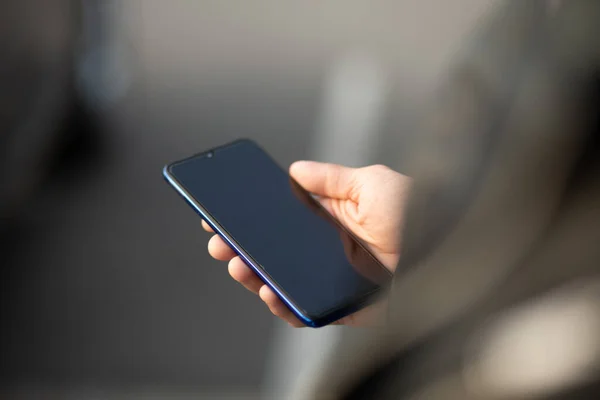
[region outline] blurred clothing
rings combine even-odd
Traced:
[[[392,293],[388,328],[380,331],[358,331],[337,348],[318,384],[306,394],[307,398],[330,399],[501,399],[596,398],[600,390],[600,177],[598,134],[600,109],[600,2],[593,0],[564,1],[514,1],[503,4],[473,37],[444,85],[420,132],[421,151],[415,151],[412,171],[405,171],[416,180],[408,211],[402,255]]]

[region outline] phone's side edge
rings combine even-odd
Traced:
[[[305,315],[272,281],[254,262],[251,257],[247,254],[235,240],[222,230],[201,205],[197,203],[193,197],[185,190],[169,172],[169,164],[163,168],[163,176],[165,179],[207,223],[234,251],[257,275],[267,286],[272,289],[301,322],[310,327],[317,328],[325,325],[329,323],[321,320],[314,320]]]

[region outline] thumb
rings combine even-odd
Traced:
[[[339,165],[309,161],[300,161],[293,163],[290,167],[290,175],[306,190],[320,196],[341,199],[346,199],[351,198],[355,180],[355,169]]]

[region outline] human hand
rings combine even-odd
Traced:
[[[399,259],[400,241],[404,210],[410,185],[410,179],[384,166],[378,165],[355,169],[338,165],[306,161],[300,161],[291,165],[290,174],[304,189],[318,196],[320,202],[329,212],[349,230],[366,244],[371,251],[389,270],[393,272]],[[211,256],[218,260],[229,261],[228,270],[233,279],[260,296],[272,313],[295,327],[304,326],[268,286],[263,283],[260,279],[218,235],[213,235],[208,244],[208,250]],[[385,307],[385,301],[365,308],[336,322],[338,324],[358,326],[367,325],[374,321]],[[205,230],[212,232],[211,228],[203,220],[202,224]]]

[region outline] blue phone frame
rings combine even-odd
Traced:
[[[176,179],[170,172],[170,167],[174,165],[193,158],[205,156],[209,153],[225,148],[243,141],[248,141],[257,146],[255,143],[247,139],[240,139],[222,146],[217,147],[194,155],[182,160],[167,164],[163,169],[163,177],[179,194],[201,217],[234,251],[257,275],[265,284],[271,288],[274,292],[302,323],[309,327],[316,328],[322,327],[332,323],[363,308],[365,306],[371,303],[376,294],[380,289],[368,293],[360,299],[332,310],[323,315],[316,316],[312,316],[307,313],[293,301],[259,265],[243,248],[210,214],[202,205],[198,203]]]

